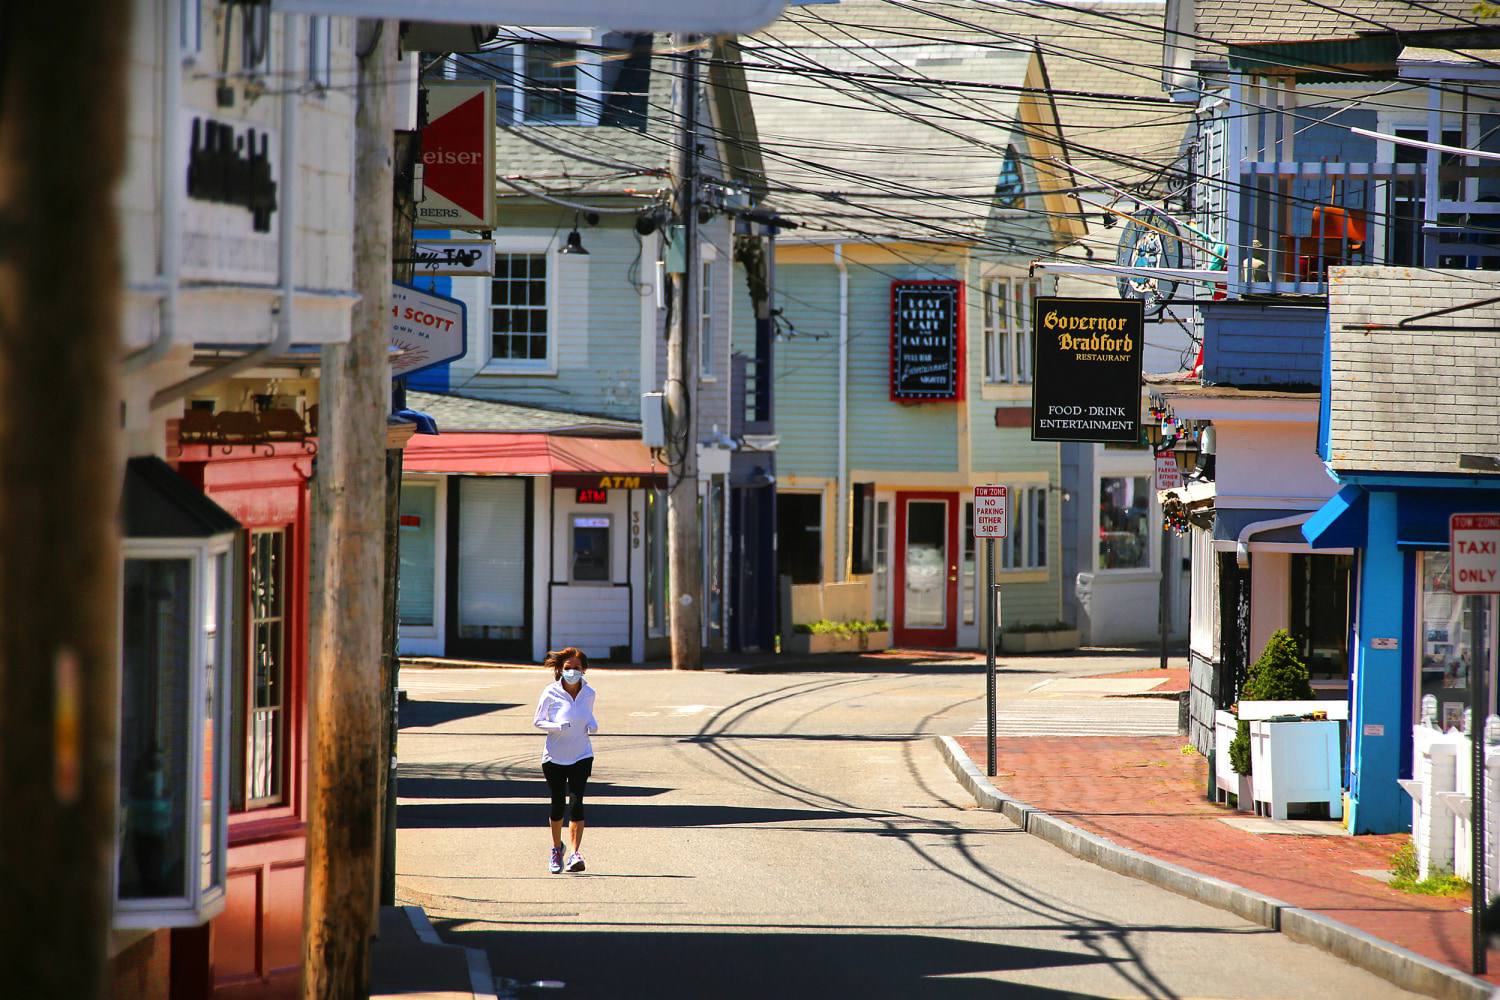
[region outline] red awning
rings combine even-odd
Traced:
[[[410,472],[504,475],[549,475],[579,473],[619,474],[637,476],[663,475],[666,471],[660,460],[653,465],[650,451],[637,439],[575,437],[534,433],[445,433],[437,435],[415,435],[408,444],[403,454],[403,471]]]

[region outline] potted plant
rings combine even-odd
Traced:
[[[860,652],[884,650],[890,648],[890,633],[888,625],[882,618],[871,622],[861,621],[838,622],[827,620],[794,625],[793,634],[784,640],[783,652],[803,654],[838,652]]]
[[[1020,654],[1063,651],[1078,648],[1081,636],[1080,631],[1061,621],[1018,623],[1005,626],[999,629],[999,645],[1002,652],[1010,654]]]
[[[1298,656],[1295,641],[1284,628],[1274,633],[1258,659],[1249,669],[1247,679],[1241,691],[1241,701],[1310,701],[1314,699],[1309,672]],[[1235,772],[1247,776],[1253,774],[1249,722],[1243,720],[1238,723],[1237,732],[1228,749],[1230,762]]]

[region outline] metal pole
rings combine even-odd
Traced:
[[[987,775],[993,777],[997,774],[996,747],[996,663],[995,634],[998,621],[996,610],[996,597],[998,589],[995,579],[995,538],[986,536],[985,608],[984,619],[986,626],[987,670],[986,716],[987,724]]]
[[[1488,659],[1485,649],[1485,617],[1489,604],[1489,595],[1470,596],[1471,638],[1470,684],[1471,704],[1471,720],[1469,736],[1472,750],[1472,774],[1470,819],[1471,841],[1471,894],[1472,972],[1477,976],[1487,972],[1486,940],[1482,927],[1486,903],[1485,870],[1485,747],[1484,734],[1488,703],[1486,687]]]
[[[1161,558],[1159,596],[1160,661],[1158,666],[1164,670],[1168,668],[1168,643],[1171,611],[1170,602],[1169,565],[1171,553],[1171,531],[1166,527],[1164,517],[1161,532]]]

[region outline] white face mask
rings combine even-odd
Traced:
[[[580,682],[583,676],[583,672],[579,669],[569,668],[562,671],[562,679],[569,684],[576,684]]]

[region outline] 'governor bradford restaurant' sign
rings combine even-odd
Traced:
[[[956,281],[894,281],[892,285],[892,323],[891,400],[956,400],[961,398],[960,363],[962,349],[959,322],[962,311],[962,285]]]
[[[1144,333],[1144,309],[1142,300],[1038,298],[1034,299],[1034,353],[1032,408],[1032,440],[1108,443],[1140,441],[1141,431],[1141,379]]]

